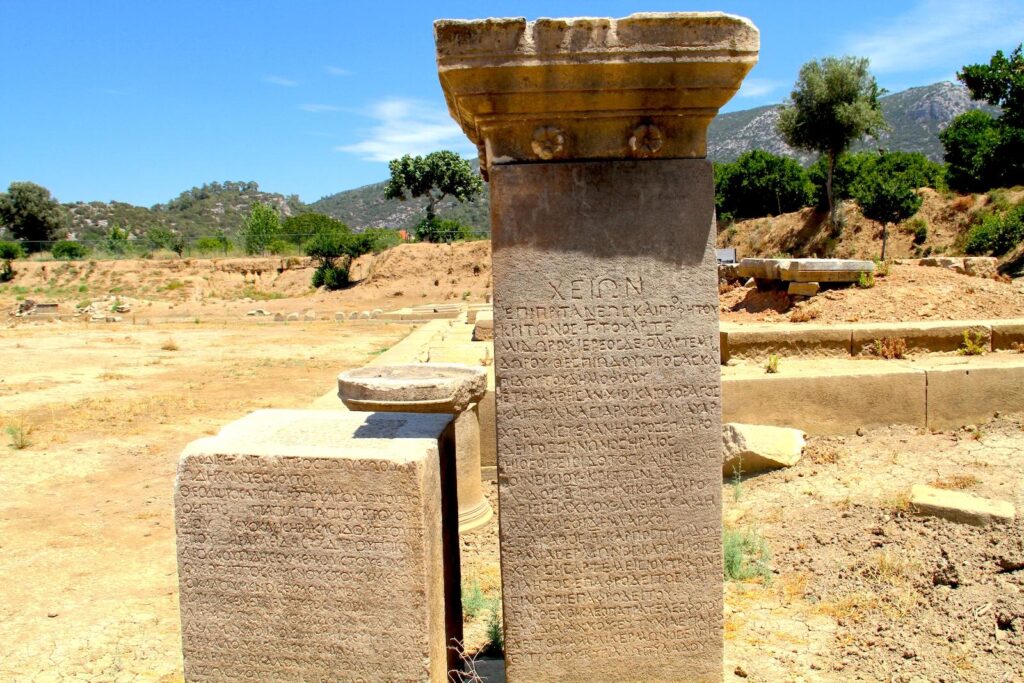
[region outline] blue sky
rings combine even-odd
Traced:
[[[845,54],[868,56],[880,83],[891,91],[951,79],[962,64],[986,61],[996,49],[1010,50],[1024,38],[1024,0],[803,1],[635,2],[631,0],[578,2],[340,1],[290,1],[0,0],[0,191],[13,180],[31,180],[50,188],[61,201],[117,200],[146,205],[169,200],[185,189],[212,180],[255,180],[266,190],[299,195],[304,201],[386,178],[388,158],[446,148],[476,155],[447,114],[436,75],[431,24],[434,19],[494,16],[623,16],[636,11],[721,10],[750,17],[761,28],[762,58],[726,111],[779,102],[787,96],[801,64],[812,58]]]

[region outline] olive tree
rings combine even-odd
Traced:
[[[447,197],[453,197],[460,202],[471,201],[481,194],[483,189],[482,180],[467,161],[453,151],[441,150],[422,156],[407,155],[389,162],[390,177],[385,186],[385,199],[427,198],[426,219],[431,222],[435,218],[437,205]]]
[[[879,99],[884,92],[870,73],[868,59],[848,56],[843,58],[829,57],[808,62],[802,66],[790,97],[790,103],[781,110],[777,126],[778,131],[790,146],[820,153],[827,158],[826,190],[828,199],[830,225],[836,230],[836,204],[832,186],[832,180],[837,157],[849,148],[852,143],[866,136],[875,136],[887,128],[880,107]]]
[[[46,188],[31,182],[11,182],[6,193],[0,193],[0,226],[6,226],[13,237],[24,241],[25,250],[30,252],[41,251],[46,247],[45,243],[56,238],[65,227],[65,216],[64,211]]]

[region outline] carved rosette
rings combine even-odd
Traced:
[[[439,74],[450,112],[481,152],[482,172],[496,164],[557,160],[705,158],[707,127],[718,111],[735,93],[747,72],[757,63],[760,33],[747,19],[720,13],[634,14],[623,19],[541,19],[530,23],[521,18],[468,21],[443,20],[435,23]]]

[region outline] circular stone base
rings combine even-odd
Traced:
[[[459,533],[465,533],[477,529],[485,525],[493,517],[493,511],[489,503],[486,499],[481,499],[479,504],[467,510],[460,510],[459,515]]]

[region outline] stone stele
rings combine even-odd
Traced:
[[[451,113],[478,148],[491,185],[497,440],[506,664],[509,683],[647,683],[721,680],[722,668],[721,446],[718,308],[712,170],[705,157],[707,125],[757,61],[760,34],[748,20],[719,13],[637,14],[623,19],[497,19],[435,23],[440,78]]]
[[[442,514],[454,509],[454,476],[443,467],[453,447],[449,416],[262,409],[224,428],[217,436],[196,441],[186,447],[179,463],[175,499],[183,654],[186,681],[446,682],[451,653],[445,651],[448,638],[461,638],[457,529],[442,524]]]

